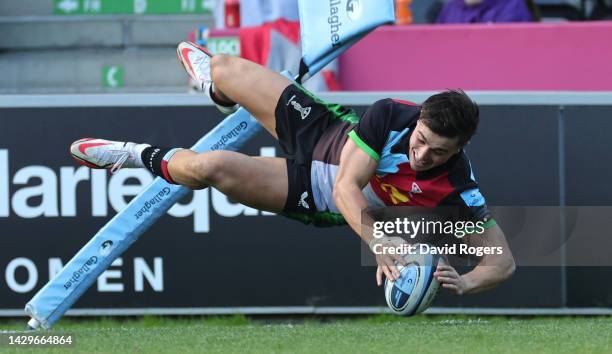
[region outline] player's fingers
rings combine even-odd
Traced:
[[[383,272],[387,278],[388,279],[394,281],[395,279],[395,278],[389,269],[389,267],[385,265],[386,266],[381,266],[381,268]]]
[[[439,264],[436,269],[436,271],[454,271],[454,268],[448,265],[440,264]]]
[[[381,286],[382,284],[382,276],[383,272],[381,266],[378,266],[376,272],[376,281],[378,286]]]
[[[396,255],[391,255],[392,259],[400,264],[400,265],[405,266],[406,264],[406,262],[403,256],[399,254],[394,254]]]
[[[437,280],[442,283],[445,284],[456,284],[457,280],[455,278],[443,277],[438,277]]]
[[[400,273],[396,266],[394,265],[389,267],[391,271],[395,278],[399,278],[400,277]]]
[[[450,290],[454,292],[455,294],[460,295],[461,293],[458,286],[454,284],[442,284],[443,288],[445,288]]]
[[[384,257],[382,261],[386,267],[390,267],[389,268],[395,265],[395,264],[392,258],[388,257]]]
[[[434,276],[439,277],[444,277],[457,278],[457,274],[455,272],[445,271],[436,271],[435,273],[434,271]]]
[[[399,277],[399,270],[398,272],[396,265],[395,267],[395,263],[392,258],[388,257],[385,257],[384,261],[387,266],[389,270],[393,275],[393,277],[392,279],[394,280]]]

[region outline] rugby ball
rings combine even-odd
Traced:
[[[439,264],[446,264],[444,257],[439,255],[421,252],[421,247],[413,247],[413,252],[407,253],[404,257],[406,264],[405,266],[397,265],[401,276],[395,281],[386,280],[384,288],[386,301],[388,306],[394,314],[405,316],[411,316],[422,312],[430,306],[438,292],[440,285],[433,274]]]

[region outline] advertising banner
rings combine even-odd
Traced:
[[[173,208],[99,278],[96,283],[75,305],[75,309],[166,309],[248,307],[269,308],[304,306],[337,307],[385,307],[383,291],[375,285],[375,268],[362,263],[362,243],[348,227],[317,228],[235,203],[216,190],[205,189],[193,192]],[[22,310],[25,303],[113,216],[154,178],[144,169],[124,169],[113,175],[79,166],[71,160],[67,149],[71,142],[84,137],[94,137],[150,143],[165,146],[189,146],[223,118],[212,106],[173,106],[151,107],[108,107],[1,108],[0,155],[0,310]],[[488,106],[482,108],[483,122],[468,151],[482,191],[491,206],[559,206],[558,107],[522,107]],[[563,270],[552,262],[538,264],[536,260],[517,270],[512,279],[490,292],[462,298],[442,292],[433,306],[526,307],[553,307],[562,305],[597,306],[606,303],[605,290],[596,277],[585,283],[581,269],[570,270],[568,300],[562,286]],[[251,155],[281,156],[273,138],[263,131],[241,151]],[[568,185],[567,201],[576,205],[608,205],[612,198],[607,191],[577,193]],[[602,176],[586,165],[579,175],[572,164],[568,166],[568,181],[584,189],[589,178],[598,186]],[[565,117],[571,132],[566,132],[567,146],[583,146],[572,135],[574,131],[582,132],[585,128],[573,117]],[[595,136],[591,144],[594,155],[607,153],[595,147],[605,143]],[[567,258],[584,265],[585,256],[570,253]],[[509,237],[510,246],[527,243],[524,235],[514,241]],[[600,263],[593,265],[603,277],[606,270]],[[509,234],[520,234],[521,230],[513,226],[507,228]],[[580,236],[572,235],[573,242],[579,242]],[[366,104],[353,107],[361,112]],[[589,291],[593,296],[582,296]]]

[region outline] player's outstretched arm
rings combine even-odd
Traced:
[[[361,213],[367,206],[367,201],[361,190],[367,185],[375,171],[377,164],[371,157],[357,146],[351,139],[347,139],[346,143],[341,154],[338,172],[333,190],[333,197],[336,204],[347,222],[354,231],[359,234],[366,244],[371,241],[372,235],[368,233],[361,233]]]
[[[370,245],[373,238],[372,228],[367,225],[372,225],[372,221],[362,220],[362,211],[367,208],[367,200],[363,194],[362,190],[367,184],[375,172],[378,163],[373,159],[350,139],[348,139],[342,151],[340,161],[338,173],[334,186],[333,193],[333,197],[336,205],[350,226],[362,239],[366,244]],[[394,280],[399,277],[399,272],[393,261],[405,262],[399,255],[376,255],[376,259],[379,266],[376,275],[378,285],[382,285],[382,274],[384,273],[387,278]]]
[[[473,234],[468,236],[468,245],[472,247],[500,247],[502,251],[500,254],[484,255],[476,267],[471,271],[460,276],[452,266],[440,266],[434,274],[443,287],[449,289],[458,295],[481,292],[493,288],[509,278],[515,272],[515,263],[514,258],[506,240],[504,233],[497,224],[485,230],[482,234]]]

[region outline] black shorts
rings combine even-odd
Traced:
[[[283,91],[275,109],[276,131],[279,143],[283,152],[288,155],[287,162],[288,184],[288,196],[283,211],[295,218],[296,214],[312,214],[317,213],[311,186],[311,168],[313,152],[319,139],[330,124],[340,116],[347,114],[354,114],[354,112],[339,105],[326,103],[297,84],[291,84]]]
[[[287,87],[281,95],[275,110],[276,130],[278,141],[283,152],[288,155],[287,162],[288,183],[289,187],[287,200],[284,208],[284,212],[301,213],[308,213],[317,212],[312,195],[310,171],[311,171],[312,155],[317,142],[328,125],[332,115],[325,104],[297,84],[292,84]]]

